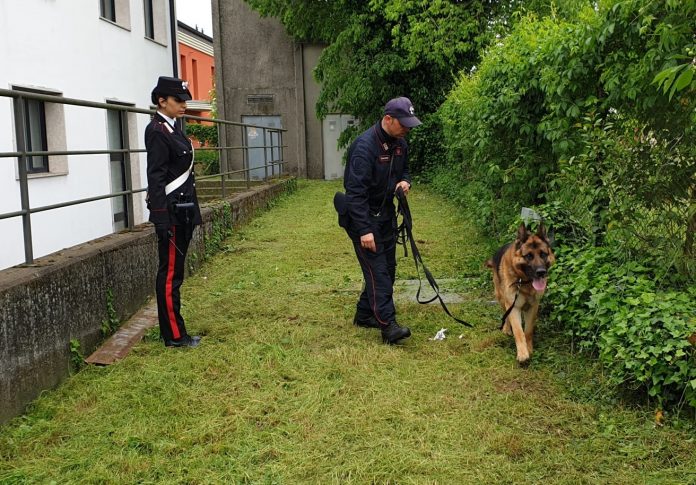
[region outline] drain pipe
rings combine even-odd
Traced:
[[[172,61],[173,77],[178,77],[178,57],[177,24],[176,17],[175,0],[169,0],[170,22],[171,39],[172,51]]]

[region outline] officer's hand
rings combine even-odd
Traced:
[[[161,224],[155,224],[155,231],[159,240],[164,240],[169,238],[169,225],[167,224],[163,224],[159,223]]]
[[[397,184],[396,189],[401,188],[404,194],[404,195],[408,195],[408,193],[410,189],[410,183],[404,180],[405,181],[401,181]]]
[[[362,249],[363,248],[369,250],[373,252],[376,252],[376,244],[375,242],[373,233],[368,233],[368,234],[361,236],[360,240]]]

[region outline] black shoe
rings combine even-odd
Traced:
[[[360,312],[356,312],[354,317],[353,324],[360,327],[369,328],[380,328],[380,324],[372,314],[364,314]]]
[[[188,335],[176,340],[165,340],[165,347],[196,347],[200,344],[201,338],[200,336],[188,336]]]
[[[409,327],[402,327],[395,322],[390,322],[389,324],[381,326],[381,331],[383,342],[389,344],[393,344],[402,339],[410,336],[411,334]]]

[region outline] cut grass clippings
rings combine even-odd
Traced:
[[[227,239],[219,253],[183,284],[183,312],[191,333],[205,335],[197,349],[166,349],[152,332],[125,360],[109,367],[86,367],[56,390],[44,393],[25,414],[0,428],[0,483],[476,483],[548,483],[573,484],[696,483],[695,433],[691,425],[655,427],[648,410],[629,406],[605,397],[600,371],[568,351],[561,339],[548,334],[542,320],[531,366],[525,369],[516,366],[513,340],[497,331],[499,315],[482,263],[493,250],[451,204],[420,186],[410,196],[415,232],[423,257],[436,278],[453,278],[465,302],[450,305],[452,312],[476,325],[471,331],[448,319],[438,305],[398,304],[398,320],[411,328],[414,335],[399,346],[383,346],[378,331],[352,326],[355,302],[361,287],[361,274],[349,240],[337,226],[331,199],[338,182],[301,181],[297,192],[284,198]],[[399,249],[398,279],[416,279],[413,262]],[[449,328],[444,341],[429,340],[441,327]]]

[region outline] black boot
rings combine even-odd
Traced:
[[[356,311],[353,322],[354,325],[366,328],[380,328],[380,324],[376,319],[373,314],[366,314],[359,311]]]
[[[165,340],[165,347],[196,347],[200,344],[201,336],[189,336],[187,335],[177,340]]]
[[[381,325],[381,331],[383,342],[389,344],[393,344],[402,339],[410,336],[411,334],[409,327],[402,327],[394,321],[386,325]]]

